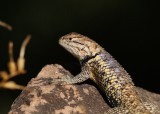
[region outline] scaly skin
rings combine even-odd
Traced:
[[[146,107],[139,97],[134,85],[129,75],[119,63],[107,52],[99,45],[94,41],[85,36],[81,35],[77,33],[70,33],[60,38],[59,42],[61,46],[62,46],[73,55],[77,58],[78,58],[82,66],[82,70],[80,74],[71,79],[69,79],[63,80],[69,84],[79,83],[84,81],[90,78],[92,80],[93,80],[106,95],[110,104],[113,108],[106,113],[109,114],[151,114],[151,112],[155,113],[152,111],[147,110],[153,107],[152,106]]]

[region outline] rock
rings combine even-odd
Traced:
[[[57,81],[56,83],[55,78],[61,78],[70,75],[72,75],[61,66],[56,64],[54,65],[48,65],[43,68],[40,72],[36,78],[31,79],[27,86],[22,92],[15,100],[12,105],[9,114],[102,114],[107,111],[110,107],[109,107],[104,99],[106,98],[104,97],[103,97],[99,91],[95,86],[87,84],[65,85],[60,85]],[[150,101],[154,102],[157,106],[160,106],[160,95],[153,93],[149,92],[146,90],[139,88],[137,88],[138,91],[141,97],[144,101]]]

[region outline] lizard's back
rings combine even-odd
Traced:
[[[149,114],[153,113],[154,114],[159,114],[157,113],[156,112],[157,108],[153,105],[150,103],[142,102],[129,75],[128,74],[118,62],[107,52],[99,45],[94,41],[87,37],[77,33],[71,33],[62,37],[59,41],[60,45],[61,45],[68,51],[77,58],[78,58],[82,65],[82,69],[81,73],[74,77],[73,79],[67,80],[67,83],[79,83],[89,78],[91,78],[99,87],[106,95],[110,104],[113,108],[106,113],[109,114]]]
[[[119,114],[142,114],[151,114],[146,108],[139,97],[134,85],[129,75],[128,74],[121,66],[109,53],[105,52],[103,53],[97,54],[94,58],[90,59],[86,64],[88,64],[91,70],[92,75],[91,79],[97,84],[106,95],[108,99],[108,100],[113,107],[118,107],[120,108],[116,108],[111,111],[110,112],[114,114],[113,111],[117,112]]]

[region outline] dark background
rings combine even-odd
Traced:
[[[160,82],[159,84],[160,76],[160,70],[159,66],[160,62],[159,50],[160,48],[158,32],[158,24],[159,20],[158,17],[159,13],[155,1],[137,0],[52,0],[48,1],[40,0],[28,1],[22,0],[24,1],[12,0],[14,1],[1,0],[0,5],[0,20],[7,22],[13,26],[13,31],[9,31],[4,28],[0,27],[0,70],[4,70],[7,69],[6,64],[8,60],[8,43],[11,39],[14,43],[14,50],[15,58],[17,58],[19,53],[19,49],[24,38],[27,34],[31,34],[32,38],[26,50],[26,64],[27,74],[16,77],[13,80],[20,84],[26,85],[31,78],[35,77],[44,65],[57,63],[63,65],[67,69],[71,71],[74,75],[80,72],[80,66],[78,61],[70,54],[58,45],[58,40],[61,36],[71,32],[77,32],[87,36],[93,39],[97,42],[113,55],[129,73],[132,77],[136,85],[157,93],[160,93]],[[22,92],[18,90],[10,90],[0,89],[0,114],[6,114],[9,110],[11,105],[15,98]]]

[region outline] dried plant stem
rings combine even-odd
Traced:
[[[20,51],[19,58],[17,59],[17,63],[15,62],[13,52],[13,42],[9,42],[8,47],[9,47],[8,51],[9,55],[9,59],[8,66],[9,73],[6,71],[0,71],[0,79],[1,77],[0,84],[0,88],[13,89],[20,89],[20,90],[24,89],[25,86],[20,85],[13,81],[10,81],[11,78],[16,76],[20,74],[22,74],[26,72],[25,69],[25,57],[24,59],[25,51],[26,47],[30,40],[31,36],[32,35],[27,35],[25,39],[22,44]]]
[[[0,26],[4,27],[5,28],[6,28],[11,31],[12,30],[12,26],[0,20]]]
[[[14,60],[13,53],[13,42],[9,42],[9,58],[8,67],[11,77],[16,75],[17,74],[17,70],[16,63]]]
[[[24,70],[25,64],[25,57],[24,59],[25,51],[26,47],[30,40],[31,36],[32,35],[27,35],[25,39],[22,44],[20,51],[19,58],[18,57],[17,64],[18,72],[22,72],[21,73],[25,72],[25,68]]]

